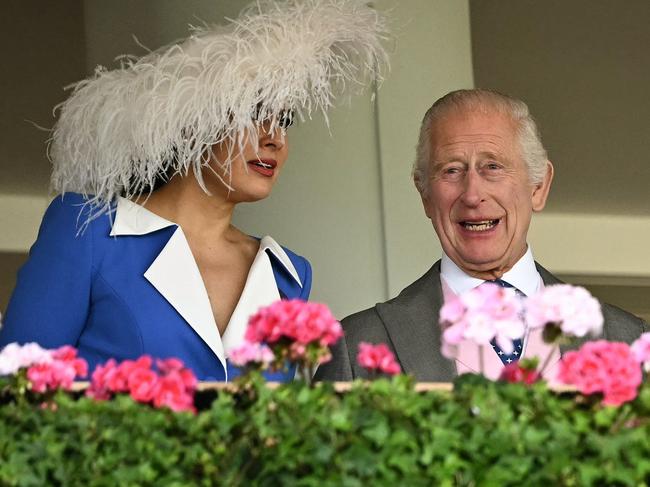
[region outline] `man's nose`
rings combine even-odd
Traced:
[[[461,197],[464,204],[470,207],[477,207],[484,199],[484,181],[475,169],[469,169],[466,174],[463,182],[464,186]]]

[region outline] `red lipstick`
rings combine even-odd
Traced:
[[[277,165],[277,161],[273,159],[261,158],[263,159],[255,159],[247,161],[247,163],[252,170],[266,177],[271,177],[274,175],[274,171]]]

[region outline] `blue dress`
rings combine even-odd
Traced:
[[[229,381],[238,371],[227,361],[227,351],[241,343],[249,316],[259,307],[279,299],[308,298],[311,285],[311,267],[307,260],[280,246],[270,237],[263,238],[240,299],[223,336],[219,334],[204,284],[181,227],[121,197],[111,212],[89,221],[85,197],[74,193],[67,193],[51,203],[43,219],[37,240],[31,248],[29,259],[19,272],[16,287],[9,304],[0,333],[0,348],[11,342],[25,343],[33,341],[48,349],[68,344],[75,346],[89,365],[89,370],[111,358],[118,360],[131,359],[147,354],[155,358],[179,357],[202,380]],[[268,374],[270,380],[289,380],[294,376],[291,370],[285,373]],[[80,232],[85,221],[89,224]]]

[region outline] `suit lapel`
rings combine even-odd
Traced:
[[[554,276],[547,270],[535,261],[535,265],[545,285],[565,284]]]
[[[393,344],[398,359],[406,373],[413,374],[418,381],[451,381],[455,375],[455,368],[452,362],[444,357],[440,352],[441,332],[438,322],[439,311],[443,301],[440,277],[440,265],[438,261],[426,274],[405,289],[393,300],[377,305],[377,311],[381,318]]]
[[[199,270],[182,230],[178,227],[163,249],[143,275],[176,310],[218,357],[222,364],[226,369],[224,348],[215,322],[207,292]]]

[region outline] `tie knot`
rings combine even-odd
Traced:
[[[493,283],[505,288],[513,288],[514,286],[506,281],[505,281],[501,279],[497,279],[493,280],[489,280],[485,282]]]
[[[513,289],[514,289],[517,295],[524,298],[525,294],[524,293],[514,286],[506,281],[501,279],[496,279],[494,280],[489,280],[484,282],[486,282],[496,284],[504,288]]]

